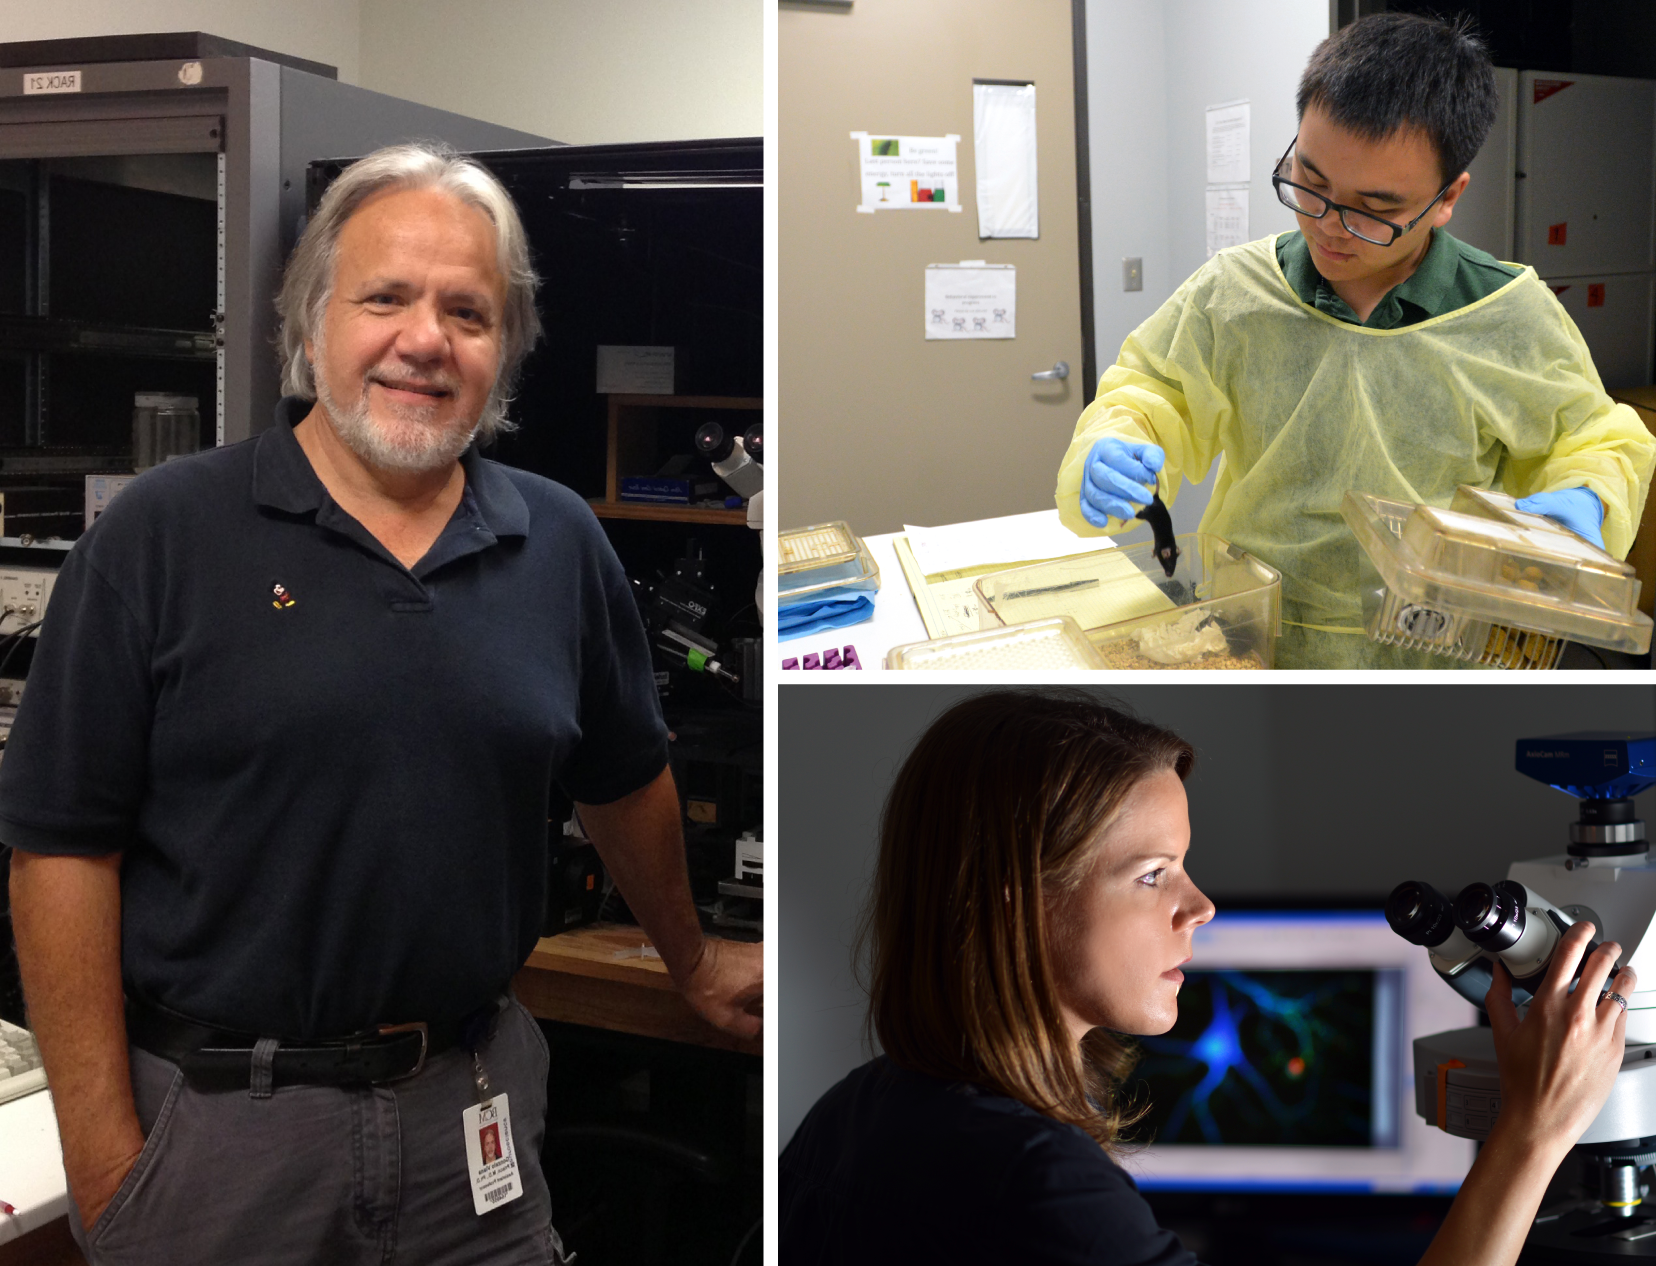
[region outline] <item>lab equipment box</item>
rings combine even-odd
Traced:
[[[885,659],[887,669],[956,671],[960,670],[1099,669],[1107,665],[1077,623],[1068,615],[1011,626],[991,628],[892,648]]]
[[[1361,547],[1359,580],[1365,631],[1372,640],[1483,665],[1516,669],[1545,669],[1555,667],[1567,640],[1638,656],[1649,651],[1653,621],[1637,609],[1639,583],[1633,568],[1546,519],[1517,510],[1510,496],[1462,487],[1448,509],[1405,503],[1354,491],[1346,493],[1341,511]]]
[[[1271,669],[1280,630],[1280,574],[1223,538],[1199,532],[1178,537],[1179,557],[1173,575],[1166,575],[1150,541],[986,575],[975,584],[985,628],[1014,625],[1068,615],[1085,631],[1106,669]]]

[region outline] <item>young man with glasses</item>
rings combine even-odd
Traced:
[[[1080,420],[1060,471],[1056,496],[1063,521],[1080,535],[1120,532],[1157,488],[1170,500],[1182,478],[1198,483],[1217,458],[1223,462],[1201,527],[1262,557],[1283,574],[1283,630],[1278,667],[1455,667],[1449,658],[1377,645],[1363,635],[1358,577],[1359,548],[1340,515],[1340,501],[1350,488],[1408,502],[1447,505],[1458,484],[1500,489],[1621,558],[1632,544],[1656,460],[1656,444],[1632,410],[1607,397],[1581,335],[1533,270],[1502,263],[1445,232],[1495,114],[1495,85],[1488,53],[1464,26],[1401,14],[1380,14],[1347,26],[1316,49],[1298,87],[1300,128],[1272,177],[1278,196],[1297,216],[1300,229],[1216,254],[1129,338]]]

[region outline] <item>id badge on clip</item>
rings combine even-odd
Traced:
[[[478,1060],[475,1065],[480,1102],[464,1110],[463,1119],[468,1171],[476,1214],[481,1215],[520,1197],[523,1191],[518,1172],[507,1094],[487,1097],[487,1079]]]

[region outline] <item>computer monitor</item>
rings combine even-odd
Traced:
[[[1154,1141],[1126,1158],[1126,1166],[1145,1190],[1454,1193],[1474,1158],[1473,1144],[1426,1125],[1414,1112],[1411,1043],[1414,1037],[1477,1024],[1477,1011],[1435,976],[1424,951],[1392,933],[1377,902],[1372,908],[1229,909],[1221,902],[1219,914],[1196,933],[1175,1027],[1164,1036],[1137,1039],[1143,1055],[1127,1083],[1151,1109],[1131,1135]]]

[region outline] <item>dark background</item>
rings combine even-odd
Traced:
[[[1656,6],[1645,0],[1385,0],[1339,0],[1342,25],[1358,15],[1347,10],[1405,12],[1444,17],[1470,16],[1490,45],[1494,64],[1524,69],[1634,77],[1656,77]]]

